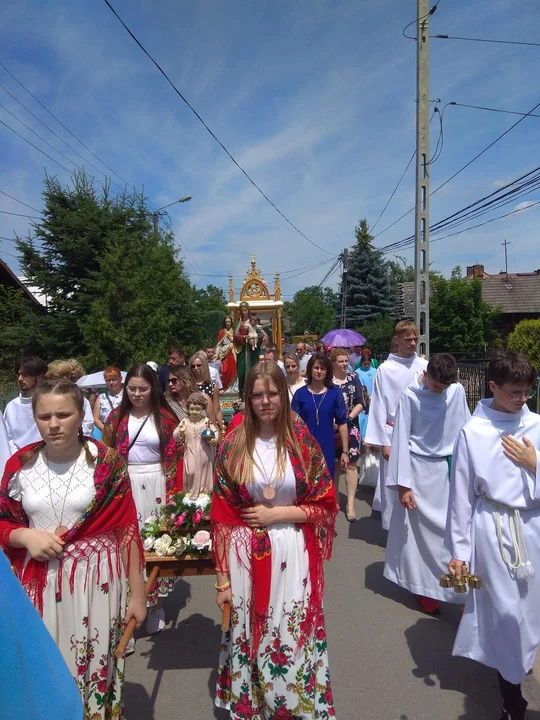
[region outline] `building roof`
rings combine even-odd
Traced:
[[[482,280],[482,294],[484,301],[492,305],[502,306],[503,314],[516,313],[540,314],[540,275],[526,275],[508,276],[504,275],[487,277]]]
[[[540,315],[540,274],[519,274],[509,275],[507,280],[506,273],[493,276],[485,275],[482,279],[482,296],[484,301],[493,306],[501,306],[503,314],[523,314]],[[414,318],[414,282],[406,282],[401,284],[401,290],[397,309],[398,317],[405,318]]]
[[[27,299],[39,305],[41,304],[24,283],[19,280],[19,279],[4,261],[0,259],[0,284],[5,287],[9,287],[22,290]]]

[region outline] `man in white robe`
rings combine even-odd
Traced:
[[[426,371],[419,374],[402,394],[396,415],[386,485],[398,490],[399,502],[395,504],[390,523],[384,572],[385,577],[415,594],[423,612],[436,615],[440,610],[440,600],[464,604],[464,596],[453,591],[439,586],[440,575],[446,573],[450,555],[444,543],[449,494],[449,470],[453,448],[459,431],[470,417],[464,387],[457,382],[457,363],[452,355],[441,353],[431,357]]]
[[[489,365],[490,385],[494,398],[480,401],[471,419],[460,432],[454,450],[450,489],[450,498],[445,542],[452,556],[449,568],[459,578],[466,566],[483,580],[483,589],[469,591],[464,614],[457,633],[453,654],[473,659],[497,670],[503,703],[502,717],[506,720],[524,720],[527,703],[521,693],[521,682],[534,665],[540,638],[540,417],[528,409],[525,400],[533,395],[534,374],[528,361],[517,353],[507,350],[495,353]]]
[[[426,369],[427,361],[416,354],[416,349],[418,342],[418,330],[415,324],[410,321],[401,321],[396,325],[394,339],[396,351],[390,354],[387,360],[379,367],[375,378],[368,419],[365,441],[367,445],[377,446],[381,448],[379,475],[372,508],[381,512],[383,529],[388,530],[396,494],[395,490],[385,488],[388,461],[390,454],[392,435],[396,412],[402,392],[406,389],[416,374]]]
[[[37,428],[32,411],[32,398],[48,369],[47,363],[38,357],[32,356],[23,359],[19,367],[17,380],[20,390],[19,396],[10,401],[5,408],[4,415],[11,453],[33,442],[41,441],[41,436]]]

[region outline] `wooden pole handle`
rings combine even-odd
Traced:
[[[225,602],[223,607],[222,616],[221,630],[224,632],[228,632],[230,628],[230,619],[231,607],[229,602]]]
[[[127,646],[135,631],[137,626],[137,622],[135,618],[131,618],[127,624],[115,652],[116,658],[121,658],[125,653]],[[145,584],[145,597],[147,598],[158,577],[159,577],[160,569],[158,565],[153,567],[153,568]]]

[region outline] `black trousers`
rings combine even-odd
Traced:
[[[511,720],[525,720],[525,712],[528,704],[523,697],[521,690],[521,684],[513,684],[503,678],[499,672],[498,675],[499,686],[503,701],[503,707],[509,714]]]

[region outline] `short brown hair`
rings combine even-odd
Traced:
[[[324,353],[316,353],[311,356],[308,362],[306,370],[306,382],[309,386],[312,382],[312,370],[315,363],[318,362],[326,368],[327,372],[324,381],[324,385],[328,388],[333,387],[333,368],[329,357]]]
[[[457,363],[453,355],[446,353],[439,353],[433,355],[430,359],[427,368],[427,374],[435,381],[445,385],[449,385],[457,382]]]
[[[535,378],[535,373],[529,361],[521,354],[517,352],[509,350],[503,350],[493,353],[488,369],[489,379],[499,386],[508,383],[533,386]]]
[[[394,335],[398,335],[407,332],[411,332],[413,331],[419,334],[418,326],[413,322],[409,320],[402,320],[396,324],[394,331]]]
[[[19,365],[18,370],[20,374],[31,377],[43,376],[47,373],[48,367],[47,362],[36,356],[29,356],[24,358],[23,358]]]
[[[348,357],[349,355],[347,349],[339,347],[334,347],[336,348],[333,348],[330,354],[330,359],[333,364],[336,361],[338,357],[344,356]]]

